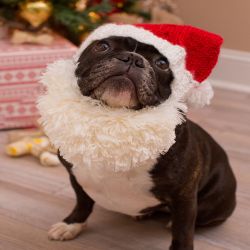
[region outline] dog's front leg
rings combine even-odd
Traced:
[[[185,197],[181,196],[174,199],[173,203],[172,220],[172,243],[170,249],[171,250],[193,250],[193,242],[195,225],[197,210],[197,198],[195,193],[192,197]]]
[[[61,222],[54,224],[49,231],[48,234],[49,239],[54,240],[68,240],[73,239],[82,232],[82,231],[86,226],[86,222],[93,209],[94,202],[83,189],[78,182],[72,171],[73,165],[65,160],[58,152],[58,156],[61,162],[66,168],[69,174],[71,184],[76,195],[76,205],[72,212]]]

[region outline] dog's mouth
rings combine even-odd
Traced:
[[[92,98],[100,100],[107,105],[111,107],[117,108],[126,107],[124,108],[138,109],[140,106],[136,88],[134,83],[133,82],[128,76],[124,75],[119,75],[117,76],[113,76],[109,77],[103,81],[100,85],[93,90],[90,95]]]

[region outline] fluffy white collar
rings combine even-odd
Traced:
[[[75,65],[71,59],[64,61],[59,61],[49,66],[42,79],[43,84],[47,87],[46,93],[39,98],[38,105],[41,115],[40,121],[42,124],[46,133],[55,147],[59,148],[62,155],[70,162],[79,167],[98,168],[105,168],[116,171],[127,171],[135,167],[139,167],[149,160],[155,159],[161,154],[167,151],[175,142],[175,129],[177,125],[182,123],[183,119],[181,114],[178,110],[180,109],[186,112],[186,105],[172,98],[170,98],[162,104],[156,107],[146,108],[138,111],[126,109],[113,109],[103,105],[98,101],[91,98],[82,96],[78,87],[74,73]]]

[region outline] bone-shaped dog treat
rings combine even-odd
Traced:
[[[47,151],[46,151],[42,153],[41,152],[40,159],[40,163],[45,166],[54,166],[60,164],[60,162],[57,155]]]
[[[16,157],[17,157],[30,154],[40,159],[40,163],[45,166],[54,166],[59,164],[60,163],[58,158],[56,154],[56,150],[50,145],[49,139],[45,136],[42,136],[38,137],[25,137],[20,140],[11,143],[6,146],[6,152],[9,156]]]
[[[47,137],[38,137],[36,138],[26,137],[18,141],[14,142],[6,146],[6,153],[11,156],[21,156],[27,154],[33,153],[36,157],[39,153],[37,152],[39,151],[46,148],[49,144],[49,141]]]

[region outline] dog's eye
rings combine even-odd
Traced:
[[[163,70],[165,70],[169,68],[169,63],[167,59],[162,57],[160,58],[155,61],[155,63],[157,66],[159,68]]]
[[[99,52],[103,52],[107,51],[110,47],[111,46],[107,43],[109,42],[103,41],[101,41],[97,43],[95,47],[95,50]]]

